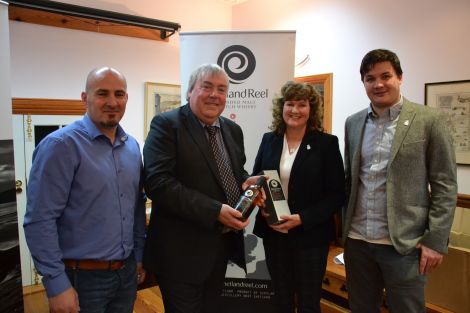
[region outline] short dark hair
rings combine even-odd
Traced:
[[[295,81],[287,81],[281,89],[281,95],[273,100],[273,106],[272,113],[273,119],[270,128],[273,132],[279,135],[283,135],[286,130],[286,124],[283,118],[283,108],[286,101],[297,100],[309,100],[310,111],[309,118],[307,122],[307,132],[315,130],[322,131],[322,99],[319,93],[311,84],[294,82]]]
[[[364,77],[367,73],[375,64],[389,61],[394,69],[398,77],[401,77],[403,73],[398,56],[393,52],[389,50],[383,49],[376,49],[371,51],[370,51],[363,57],[360,68],[361,80],[362,82],[364,79]]]

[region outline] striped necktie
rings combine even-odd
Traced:
[[[237,202],[240,195],[240,189],[238,185],[234,176],[233,171],[230,165],[228,158],[222,149],[224,148],[219,145],[217,138],[217,133],[219,130],[219,128],[215,126],[205,126],[206,129],[209,135],[209,141],[214,158],[215,158],[219,174],[226,197],[229,205],[233,207]]]

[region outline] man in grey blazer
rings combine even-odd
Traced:
[[[453,143],[444,119],[436,110],[413,103],[402,97],[400,91],[403,75],[399,60],[394,52],[378,48],[366,54],[360,67],[361,79],[371,103],[369,107],[349,117],[345,126],[345,163],[347,199],[343,216],[343,238],[345,242],[345,259],[350,308],[357,313],[379,312],[385,287],[387,304],[391,312],[425,312],[424,289],[427,274],[440,265],[446,250],[457,197],[456,166]]]

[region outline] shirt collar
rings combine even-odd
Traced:
[[[198,119],[199,122],[203,128],[207,126],[215,126],[219,128],[220,128],[220,122],[218,117],[212,125],[207,125],[209,124],[204,123]]]
[[[88,115],[89,114],[85,114],[83,118],[83,121],[85,129],[88,134],[91,138],[93,140],[100,136],[105,136],[96,126],[92,121]],[[123,142],[127,140],[128,136],[120,125],[118,123],[116,135],[116,139]]]
[[[392,121],[396,119],[399,115],[400,114],[403,103],[403,98],[401,95],[399,101],[390,107],[386,112],[387,112],[386,116]],[[372,108],[372,104],[370,104],[368,108],[368,117],[373,118],[379,118],[379,116],[374,112]]]

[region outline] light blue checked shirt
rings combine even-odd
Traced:
[[[359,175],[359,184],[357,201],[352,221],[351,228],[348,235],[351,238],[364,240],[369,242],[378,243],[391,244],[388,231],[386,195],[387,168],[389,162],[391,149],[397,125],[403,102],[401,97],[400,101],[388,109],[383,116],[379,116],[373,111],[370,105],[363,135],[361,154],[361,165]]]

